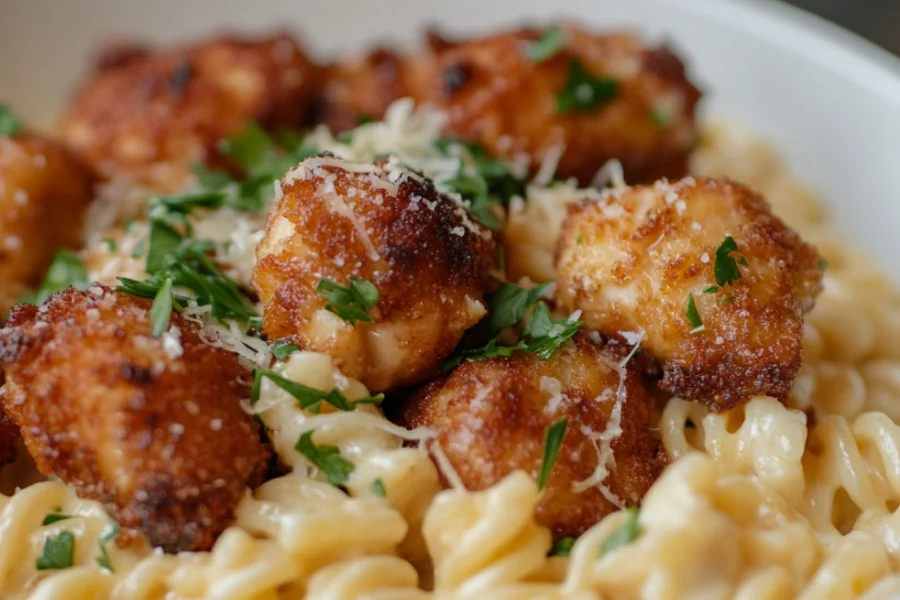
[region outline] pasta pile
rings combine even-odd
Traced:
[[[673,461],[647,495],[638,514],[635,540],[607,551],[607,541],[636,517],[628,510],[610,515],[576,541],[569,556],[549,556],[552,535],[532,517],[540,493],[534,479],[518,471],[487,491],[469,492],[457,485],[440,493],[439,473],[428,453],[442,455],[428,429],[407,430],[389,422],[373,404],[347,411],[303,409],[275,382],[262,378],[258,402],[247,407],[263,424],[287,473],[245,494],[232,525],[209,552],[163,555],[136,542],[121,548],[107,540],[115,525],[96,503],[78,499],[70,488],[57,481],[41,482],[0,498],[0,592],[3,598],[213,598],[239,600],[284,598],[398,600],[485,598],[495,600],[634,598],[890,598],[900,594],[900,339],[900,296],[867,258],[840,239],[813,196],[793,181],[777,156],[742,130],[722,125],[708,128],[693,167],[696,174],[729,175],[762,191],[782,216],[820,248],[829,261],[825,291],[805,328],[805,362],[787,406],[763,396],[727,413],[712,413],[699,403],[670,398],[658,423],[664,445]],[[511,271],[539,282],[553,279],[553,250],[567,203],[584,196],[564,185],[530,190],[525,200],[512,204],[507,235]],[[363,384],[343,375],[325,354],[297,352],[276,368],[282,377],[315,389],[337,389],[351,402],[369,395]],[[294,446],[305,433],[321,446],[333,446],[354,465],[342,492]],[[75,540],[74,567],[57,572],[34,570],[47,538],[69,531]],[[223,225],[235,233],[231,247],[237,278],[246,279],[247,242],[259,234]],[[50,513],[72,517],[43,525]],[[443,464],[443,477],[453,484],[453,471]]]

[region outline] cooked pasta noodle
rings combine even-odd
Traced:
[[[900,596],[900,299],[899,294],[866,257],[838,237],[815,196],[793,180],[779,157],[741,128],[717,125],[707,128],[692,167],[699,174],[727,174],[764,192],[778,213],[820,247],[829,264],[824,293],[805,326],[803,367],[785,403],[762,395],[729,412],[713,413],[699,403],[672,398],[665,402],[658,423],[664,448],[673,460],[645,498],[638,514],[636,537],[611,549],[607,543],[627,527],[633,513],[621,510],[607,517],[576,540],[569,557],[549,557],[551,532],[535,522],[533,512],[541,491],[526,473],[517,471],[486,491],[468,491],[449,470],[442,477],[457,484],[441,493],[432,430],[406,430],[386,419],[378,405],[366,403],[342,411],[327,403],[306,408],[270,378],[262,377],[258,401],[246,407],[264,424],[279,461],[289,472],[247,492],[235,512],[235,520],[208,552],[167,555],[152,550],[139,538],[121,546],[107,540],[114,524],[97,503],[77,498],[73,489],[57,481],[39,482],[0,498],[0,598],[218,599],[407,600],[499,600],[675,598],[862,598],[880,600]],[[550,187],[533,185],[510,205],[505,236],[508,276],[539,281],[554,280],[554,250],[568,203],[600,194],[561,183]],[[431,176],[456,173],[460,161],[433,150],[442,125],[440,117],[402,102],[393,106],[385,123],[373,124],[351,139],[338,141],[321,129],[312,135],[319,145],[343,157],[366,161],[387,150]],[[201,236],[213,240],[216,261],[243,286],[249,281],[262,222],[243,219],[225,209],[209,212],[196,225]],[[272,367],[279,377],[325,392],[336,389],[350,404],[370,394],[361,383],[342,374],[325,354],[299,351]],[[92,275],[112,283],[118,275],[137,276],[144,267],[129,256],[147,229],[138,223],[113,247],[95,246],[87,256]],[[246,337],[236,325],[207,324],[208,341],[236,350],[253,367],[268,367],[271,356],[264,342]],[[304,433],[318,446],[333,446],[351,465],[340,488],[297,445]],[[71,568],[37,571],[36,561],[48,541],[68,531],[74,538]],[[18,468],[6,470],[5,479],[25,482]],[[54,512],[67,517],[43,526],[45,517]],[[204,308],[197,308],[190,316],[202,321]],[[112,572],[97,563],[107,555]]]

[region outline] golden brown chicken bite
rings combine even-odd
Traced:
[[[366,54],[348,57],[328,66],[323,72],[323,83],[316,100],[313,119],[317,122],[325,124],[331,131],[336,133],[354,128],[362,121],[368,119],[381,119],[392,102],[410,94],[405,78],[407,61],[405,57],[387,48],[377,48]]]
[[[256,121],[266,128],[297,128],[306,120],[318,72],[292,37],[280,33],[269,38],[251,39],[220,37],[188,47],[157,51],[136,50],[126,54],[126,58],[104,59],[99,68],[81,88],[61,124],[61,135],[105,180],[120,176],[136,184],[161,192],[179,192],[190,180],[190,166],[195,163],[220,164],[222,159],[217,152],[217,142],[241,130],[248,121]]]
[[[198,335],[198,326],[174,312],[169,329],[159,339],[152,336],[148,313],[150,302],[96,285],[84,292],[68,289],[57,294],[40,307],[21,305],[12,310],[6,329],[0,330],[0,358],[7,377],[3,408],[22,431],[25,442],[40,471],[74,485],[81,496],[102,502],[121,527],[141,530],[153,545],[169,551],[208,549],[232,519],[233,511],[248,487],[260,483],[271,452],[261,441],[258,426],[241,408],[240,401],[249,396],[248,374],[232,353],[205,344]]]
[[[822,280],[818,253],[773,214],[766,200],[751,190],[731,181],[690,177],[675,183],[620,189],[606,195],[604,200],[572,206],[565,222],[557,251],[558,300],[563,310],[582,310],[581,318],[590,327],[610,336],[621,336],[625,332],[644,332],[642,348],[658,359],[663,369],[662,389],[685,398],[701,400],[715,410],[725,410],[759,393],[783,398],[790,390],[801,361],[803,315],[812,308]]]
[[[265,236],[257,247],[257,261],[252,281],[264,306],[264,331],[270,339],[293,338],[305,348],[330,354],[345,374],[357,379],[376,392],[421,381],[436,370],[441,360],[451,353],[465,331],[486,313],[482,295],[488,284],[487,270],[494,261],[495,244],[489,232],[469,217],[459,202],[438,193],[431,181],[388,158],[371,165],[348,162],[327,155],[306,159],[283,178],[274,206],[270,209]],[[355,280],[357,290],[370,293],[369,301],[336,301],[327,299],[334,284],[351,289]],[[360,320],[339,316],[344,305],[364,311]],[[372,289],[377,290],[377,302],[371,302]]]
[[[652,399],[635,370],[620,354],[598,345],[580,333],[545,361],[531,355],[517,354],[511,357],[461,363],[448,377],[429,384],[402,407],[403,424],[409,427],[427,426],[436,430],[439,444],[467,490],[484,490],[521,468],[537,479],[542,465],[544,440],[549,427],[566,416],[568,423],[557,460],[535,513],[538,522],[550,528],[556,538],[578,536],[620,505],[637,505],[667,462],[657,439],[651,433]]]
[[[430,51],[410,58],[409,72],[405,77],[411,94],[418,102],[431,102],[448,112],[448,130],[456,135],[479,142],[490,154],[517,161],[524,158],[535,171],[546,157],[562,151],[557,170],[558,178],[575,177],[586,186],[608,159],[620,159],[628,181],[649,182],[662,177],[677,178],[687,174],[687,158],[695,142],[694,109],[701,94],[686,78],[684,66],[676,55],[664,47],[649,47],[633,34],[597,34],[572,25],[560,25],[558,49],[541,57],[534,56],[538,40],[556,30],[525,29],[457,43],[431,38]]]
[[[68,152],[60,145],[37,135],[29,133],[20,133],[12,137],[0,136],[0,315],[4,314],[27,290],[39,284],[57,248],[76,248],[82,244],[84,211],[92,199],[92,182],[87,170]]]

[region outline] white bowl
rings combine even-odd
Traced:
[[[851,34],[786,5],[760,0],[577,0],[488,2],[484,0],[402,0],[356,1],[222,0],[215,2],[160,0],[139,3],[120,0],[36,0],[28,2],[3,2],[0,17],[0,99],[39,123],[51,121],[87,64],[91,49],[100,41],[115,36],[167,41],[223,29],[250,30],[289,28],[303,32],[309,45],[321,54],[360,49],[376,41],[394,40],[408,43],[419,37],[422,26],[432,24],[451,30],[473,32],[524,21],[545,21],[554,17],[576,18],[599,27],[638,27],[650,36],[671,38],[688,59],[693,75],[706,90],[705,113],[741,120],[775,144],[789,160],[796,173],[824,195],[840,228],[873,256],[900,283],[900,261],[890,260],[900,253],[900,127],[900,61]]]

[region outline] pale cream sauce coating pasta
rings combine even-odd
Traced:
[[[645,498],[639,514],[637,539],[601,555],[601,548],[630,518],[626,511],[610,515],[577,540],[569,557],[547,557],[551,534],[532,519],[540,495],[534,480],[519,472],[481,493],[455,489],[438,492],[438,474],[428,454],[431,431],[397,428],[373,405],[349,412],[305,410],[267,378],[253,411],[268,427],[274,448],[290,472],[248,492],[236,511],[236,521],[207,553],[164,555],[142,546],[105,545],[114,573],[100,567],[101,539],[113,524],[95,503],[80,500],[61,482],[42,482],[0,498],[0,598],[242,599],[491,600],[685,598],[884,600],[900,594],[900,296],[869,259],[839,237],[815,197],[794,181],[778,156],[745,132],[730,125],[707,128],[693,167],[698,175],[728,175],[763,192],[783,218],[820,249],[829,262],[824,292],[804,328],[804,366],[785,405],[762,395],[730,411],[715,415],[699,404],[673,398],[665,402],[659,424],[663,444],[674,460]],[[553,251],[566,204],[591,193],[562,187],[533,190],[512,206],[505,241],[508,253],[528,258],[508,262],[511,272],[540,281],[552,280]],[[387,124],[373,124],[374,131],[343,145],[331,139],[340,156],[364,161],[388,135],[433,171],[451,168],[428,146],[441,127],[400,103]],[[285,378],[322,390],[336,388],[351,401],[369,395],[363,384],[342,375],[326,355],[299,351],[273,368]],[[295,446],[301,433],[313,430],[316,443],[336,446],[354,466],[343,491],[333,486]],[[36,571],[35,562],[47,538],[67,530],[75,534],[74,567],[57,571]],[[74,517],[43,526],[44,516],[56,510]],[[381,497],[372,484],[382,482],[386,497]]]

